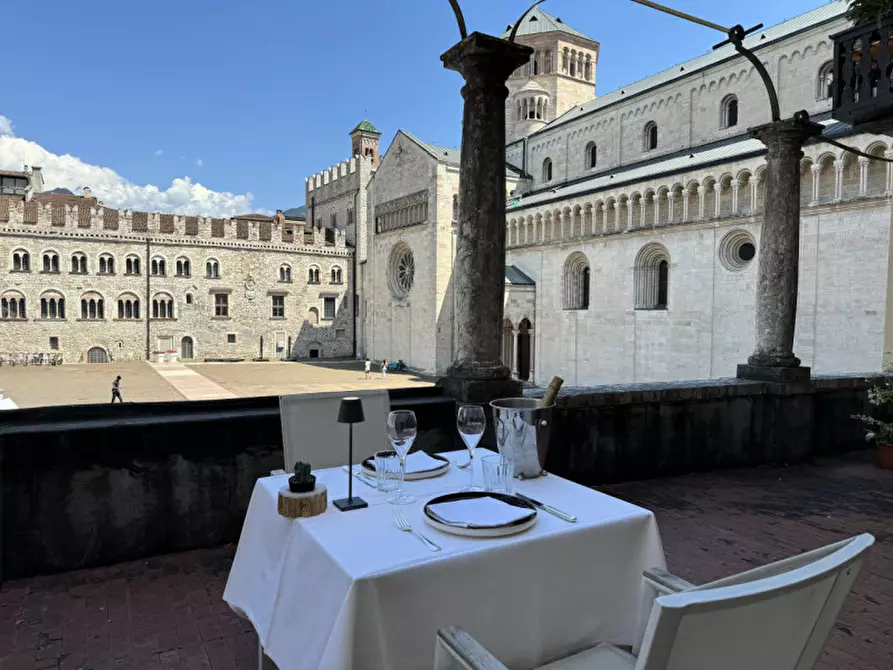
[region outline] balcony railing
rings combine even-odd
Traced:
[[[848,123],[860,131],[893,135],[893,59],[893,14],[881,20],[880,24],[874,22],[857,26],[832,36],[834,45],[833,81],[832,85],[833,105],[833,115],[837,120]]]

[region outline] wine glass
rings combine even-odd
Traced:
[[[483,407],[476,405],[460,405],[457,416],[457,426],[459,433],[469,452],[469,483],[465,490],[472,491],[477,490],[474,484],[474,469],[473,458],[475,449],[482,437],[486,426],[486,419]]]
[[[396,505],[405,505],[415,502],[415,497],[405,494],[403,490],[405,475],[405,465],[406,457],[410,450],[417,434],[417,423],[415,413],[409,410],[397,410],[389,413],[387,423],[387,431],[391,443],[400,460],[400,476],[397,490],[389,502]]]

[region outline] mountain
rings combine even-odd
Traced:
[[[65,188],[59,187],[47,192],[49,193],[54,194],[75,195],[72,191]]]
[[[287,218],[298,219],[306,219],[306,205],[301,206],[292,208],[284,210],[283,213]]]

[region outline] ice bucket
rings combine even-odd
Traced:
[[[498,448],[503,457],[514,461],[515,476],[523,478],[534,478],[545,474],[544,467],[549,447],[552,424],[552,411],[554,406],[542,407],[540,400],[525,398],[507,398],[492,401],[490,404],[493,409],[495,430]]]

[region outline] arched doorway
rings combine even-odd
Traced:
[[[530,378],[532,365],[531,362],[531,334],[532,326],[529,320],[525,318],[520,322],[518,330],[518,343],[517,347],[518,361],[518,378],[527,382]]]
[[[194,358],[194,343],[192,337],[186,336],[181,339],[180,358],[184,360],[190,360]]]
[[[93,347],[87,351],[87,363],[108,363],[109,359],[106,350],[100,347]]]

